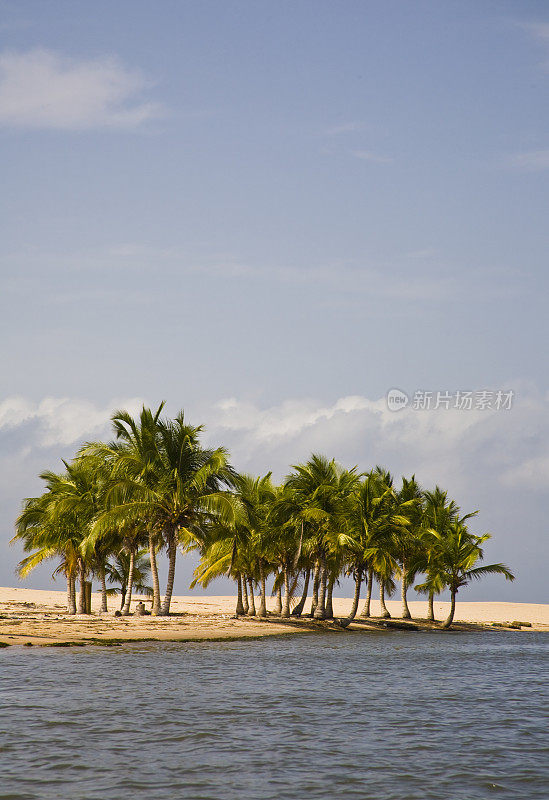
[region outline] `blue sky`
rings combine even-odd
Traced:
[[[278,477],[313,447],[363,468],[380,461],[396,472],[415,472],[426,485],[438,480],[467,509],[481,507],[479,526],[496,534],[488,556],[510,562],[520,576],[514,586],[487,580],[473,595],[547,601],[542,563],[547,560],[545,509],[549,484],[547,242],[549,11],[543,2],[135,2],[18,2],[0,2],[1,277],[2,362],[0,400],[3,481],[0,523],[7,541],[21,497],[39,490],[35,473],[69,455],[84,437],[108,434],[107,420],[114,407],[167,400],[171,411],[184,407],[193,421],[206,422],[208,438],[229,444],[236,466],[259,472],[274,468]],[[386,411],[382,397],[394,385],[406,390],[514,389],[517,395],[511,412],[399,412],[398,421]],[[6,548],[0,581],[9,585],[19,553]],[[181,569],[177,590],[185,590],[189,570]]]

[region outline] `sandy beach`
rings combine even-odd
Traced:
[[[231,596],[176,596],[172,601],[172,614],[169,618],[145,616],[114,617],[114,612],[120,605],[116,598],[109,598],[109,613],[99,614],[100,596],[97,592],[92,595],[92,615],[69,616],[65,612],[66,592],[58,591],[4,587],[0,589],[0,643],[11,645],[60,645],[64,643],[84,643],[138,640],[192,641],[258,637],[273,635],[311,632],[319,629],[318,624],[306,619],[302,621],[283,621],[271,616],[265,622],[254,618],[234,618],[235,598]],[[456,627],[486,625],[517,621],[530,623],[532,627],[521,630],[549,631],[549,604],[537,604],[494,602],[457,602]],[[336,616],[345,617],[351,605],[350,598],[334,598],[334,611]],[[426,616],[426,603],[422,601],[410,601],[409,606],[415,620],[420,620]],[[448,603],[436,602],[435,613],[438,620],[443,620],[448,612]],[[396,621],[400,612],[400,602],[390,600],[387,605]],[[369,630],[363,623],[351,626],[352,630]],[[379,611],[378,604],[373,602],[372,611],[375,616]],[[138,595],[132,602],[132,610],[139,599]],[[273,603],[272,597],[267,607],[272,611]]]

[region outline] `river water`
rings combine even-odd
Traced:
[[[12,647],[0,651],[0,800],[173,800],[330,800],[341,797],[380,800],[549,799],[549,634],[524,632],[432,633],[393,632],[305,635],[250,641],[183,644],[151,643],[65,649]]]

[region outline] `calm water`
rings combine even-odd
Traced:
[[[528,633],[426,634],[425,633],[316,635],[248,642],[185,644],[137,644],[114,648],[89,647],[68,649],[16,648],[1,650],[0,799],[20,800],[157,800],[181,798],[188,800],[237,800],[368,798],[375,800],[474,800],[478,798],[549,798],[549,634]]]

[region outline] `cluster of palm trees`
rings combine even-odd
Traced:
[[[346,626],[357,616],[362,585],[366,587],[366,600],[359,616],[369,618],[373,583],[378,583],[382,616],[389,617],[384,598],[394,591],[397,577],[402,587],[402,617],[410,618],[406,591],[419,578],[416,590],[428,596],[428,618],[434,621],[433,600],[444,589],[451,593],[451,609],[445,627],[452,625],[457,591],[471,581],[495,572],[513,581],[513,575],[504,564],[479,565],[488,535],[476,536],[466,526],[475,513],[465,515],[440,487],[425,492],[413,477],[396,486],[390,473],[378,466],[367,473],[345,468],[320,455],[312,455],[306,463],[294,466],[282,485],[275,485],[270,473],[262,477],[239,474],[231,467],[225,448],[205,448],[199,439],[203,428],[187,425],[182,411],[173,420],[162,417],[163,404],[154,412],[144,407],[136,420],[123,410],[113,415],[114,441],[87,443],[61,473],[44,472],[45,491],[39,496],[25,500],[14,535],[28,554],[18,565],[22,577],[47,558],[59,561],[56,571],[67,575],[67,612],[82,613],[85,608],[85,585],[92,575],[100,579],[103,611],[107,611],[107,580],[117,579],[123,587],[123,614],[129,614],[133,589],[147,589],[144,580],[150,570],[153,615],[169,615],[178,550],[198,552],[200,558],[191,586],[207,586],[214,578],[228,574],[237,584],[236,614],[267,617],[267,582],[272,583],[276,613],[285,618],[307,614],[316,619],[333,619],[332,594],[342,574],[354,578],[355,591],[350,615],[339,623]],[[160,551],[168,555],[167,587],[161,600],[157,561]],[[304,609],[308,595],[312,596],[311,608]]]

